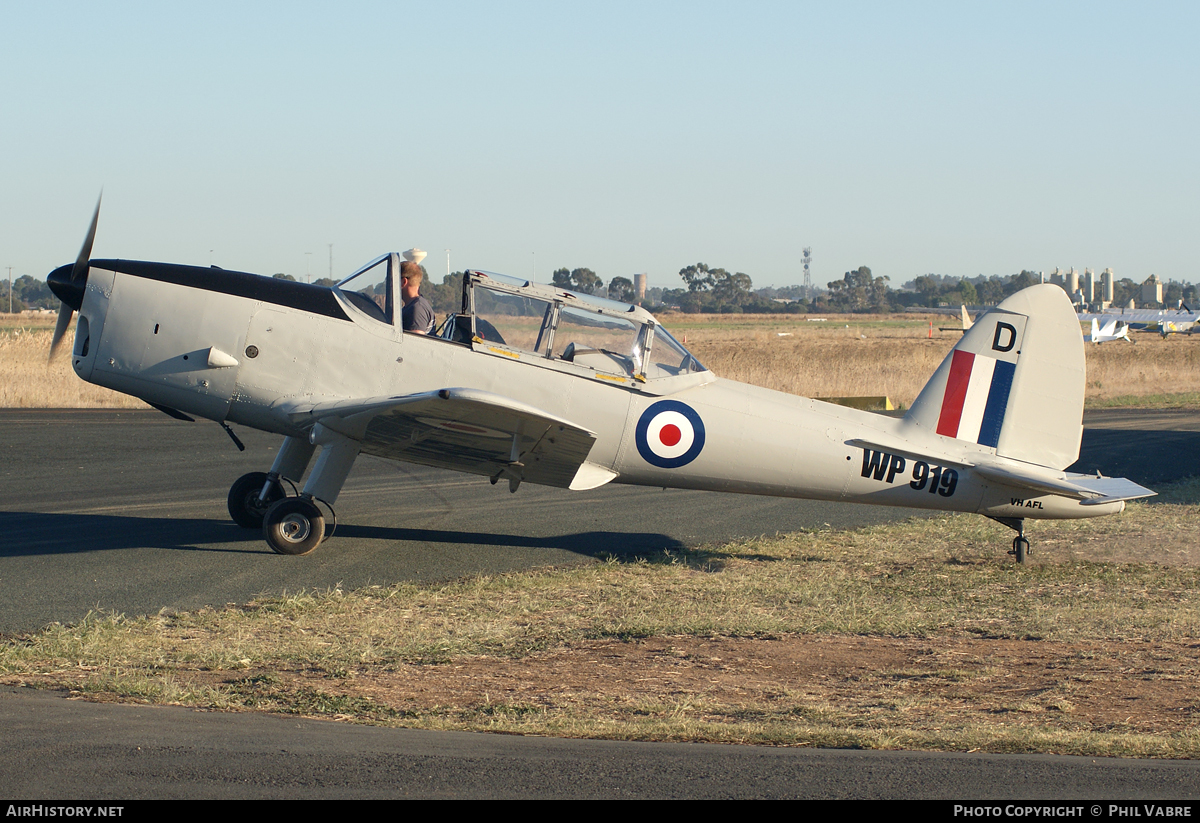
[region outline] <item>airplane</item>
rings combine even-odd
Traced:
[[[1085,342],[1096,344],[1118,340],[1124,340],[1128,342],[1133,342],[1129,337],[1129,325],[1113,318],[1106,323],[1102,329],[1099,325],[1097,318],[1093,317],[1091,321],[1091,331],[1089,335],[1085,335]]]
[[[1193,311],[1184,301],[1180,300],[1177,309],[1134,309],[1130,307],[1115,310],[1111,309],[1101,313],[1084,313],[1077,316],[1080,321],[1098,320],[1107,324],[1114,319],[1125,323],[1132,331],[1159,333],[1164,339],[1171,334],[1194,334],[1200,332],[1200,312]]]
[[[966,305],[961,305],[961,328],[949,327],[939,327],[939,331],[960,331],[965,334],[970,329],[973,324],[973,322],[965,306]]]
[[[49,286],[62,301],[51,347],[52,359],[77,311],[70,365],[81,379],[135,396],[178,419],[210,418],[238,442],[230,423],[276,433],[284,439],[268,471],[247,473],[232,484],[227,503],[231,519],[246,529],[259,529],[273,552],[306,555],[325,539],[325,519],[360,453],[480,475],[515,492],[526,482],[573,490],[596,489],[608,482],[979,513],[1016,531],[1011,554],[1023,564],[1030,549],[1024,520],[1079,518],[1119,513],[1127,501],[1155,493],[1129,480],[1064,472],[1079,456],[1085,374],[1081,331],[1068,297],[1058,286],[1036,285],[1017,293],[978,319],[950,352],[903,418],[889,417],[723,379],[712,373],[647,310],[631,305],[475,269],[465,273],[461,307],[431,336],[401,331],[400,253],[383,254],[331,287],[209,267],[90,257],[99,215],[99,202],[78,259],[49,273]]]
[[[1172,320],[1163,318],[1158,324],[1157,329],[1151,328],[1147,331],[1157,331],[1164,340],[1171,334],[1180,334],[1191,335],[1200,333],[1200,321],[1194,320]]]

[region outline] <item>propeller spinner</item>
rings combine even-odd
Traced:
[[[86,286],[91,251],[95,236],[102,195],[98,200],[88,232],[75,263],[70,266],[63,266],[51,272],[48,278],[48,286],[61,302],[50,350],[49,359],[53,359],[70,324],[74,311],[81,309],[84,294]]]

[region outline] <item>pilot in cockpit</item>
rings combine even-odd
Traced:
[[[401,315],[403,331],[419,334],[428,334],[432,332],[435,324],[435,315],[430,301],[419,294],[423,273],[419,265],[411,261],[403,261],[400,266],[401,280],[401,293],[403,304]]]

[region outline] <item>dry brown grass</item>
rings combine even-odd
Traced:
[[[933,339],[929,339],[929,319],[866,315],[828,316],[826,322],[807,322],[805,316],[691,315],[667,314],[661,319],[707,366],[722,377],[809,397],[885,395],[908,407],[930,376],[960,337],[957,332],[938,332],[937,325],[952,326],[950,318],[934,318]],[[1163,340],[1152,334],[1139,334],[1133,344],[1119,342],[1087,347],[1087,401],[1094,406],[1137,398],[1152,398],[1159,406],[1200,392],[1200,340],[1182,336]],[[0,407],[115,408],[144,408],[143,402],[80,381],[71,370],[68,356],[61,356],[48,369],[46,359],[52,332],[52,320],[0,319]]]
[[[886,395],[908,407],[961,334],[938,331],[938,327],[955,325],[949,318],[933,319],[933,339],[929,339],[929,319],[912,320],[894,316],[828,315],[824,323],[806,321],[804,316],[740,316],[668,315],[661,319],[711,369],[720,376],[808,397]],[[1161,338],[1153,334],[1137,334],[1135,343],[1118,342],[1086,347],[1088,381],[1086,395],[1089,405],[1121,398],[1200,393],[1200,340],[1184,337]]]
[[[74,329],[70,330],[61,350],[53,363],[47,362],[54,324],[47,326],[46,321],[27,321],[23,324],[11,322],[0,325],[0,407],[9,408],[147,408],[143,401],[80,380],[71,369],[69,351]]]

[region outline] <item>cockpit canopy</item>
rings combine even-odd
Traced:
[[[474,340],[498,344],[504,347],[586,367],[599,372],[647,380],[705,371],[704,367],[645,310],[637,306],[537,284],[489,272],[469,271],[464,279],[462,312],[448,320],[441,333],[444,338],[465,342]]]
[[[446,319],[436,336],[459,343],[482,345],[497,353],[534,354],[551,363],[569,363],[595,371],[599,378],[609,374],[641,382],[707,371],[656,319],[639,306],[537,284],[500,274],[473,270],[464,275],[461,310]],[[375,321],[393,325],[398,319],[400,255],[393,253],[380,256],[338,283],[335,290],[358,311]]]

